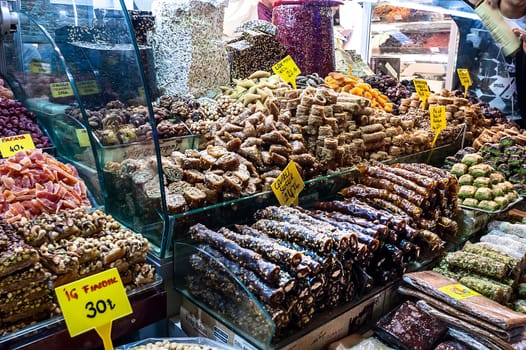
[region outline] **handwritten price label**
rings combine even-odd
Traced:
[[[56,288],[55,292],[65,320],[71,338],[90,330],[95,329],[103,339],[105,348],[110,349],[105,346],[111,345],[111,325],[112,321],[132,313],[133,312],[117,269],[114,268]]]
[[[465,90],[464,94],[464,98],[466,98],[468,89],[472,84],[472,83],[468,69],[462,68],[458,68],[457,71],[458,76],[460,80],[462,86],[464,86]]]
[[[271,187],[281,206],[282,205],[289,205],[297,203],[299,192],[300,194],[304,187],[304,183],[300,175],[294,162],[291,161],[271,185]]]
[[[0,152],[4,158],[12,156],[21,151],[35,149],[35,146],[30,134],[25,134],[9,137],[5,137],[0,139]]]
[[[88,95],[99,94],[101,90],[100,89],[95,80],[87,80],[85,81],[80,81],[76,83],[80,95]]]
[[[280,61],[272,67],[273,72],[279,75],[282,79],[288,83],[292,84],[293,88],[296,89],[296,78],[301,72],[299,68],[294,61],[290,55],[287,55],[284,59]]]
[[[29,70],[33,73],[44,74],[51,74],[51,64],[34,60],[30,62]]]
[[[52,97],[55,98],[65,97],[72,96],[74,95],[73,91],[69,83],[70,82],[57,82],[59,83],[54,83],[50,84],[50,88]]]
[[[427,99],[430,95],[430,91],[426,80],[422,79],[414,79],[413,82],[414,85],[418,96],[422,99],[422,109],[424,110],[425,108]]]
[[[89,137],[87,133],[87,130],[83,129],[76,129],[76,136],[80,147],[88,147],[90,146],[90,142]]]
[[[431,129],[435,132],[435,136],[431,146],[433,149],[440,133],[443,130],[447,127],[446,115],[446,111],[445,106],[438,106],[436,107],[432,107],[429,112],[430,116]]]

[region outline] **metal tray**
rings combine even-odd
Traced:
[[[498,214],[503,213],[509,210],[518,203],[522,201],[524,197],[519,196],[518,199],[513,202],[509,204],[504,208],[497,211],[490,211],[482,209],[460,205],[458,206],[463,209],[481,212],[491,214]]]

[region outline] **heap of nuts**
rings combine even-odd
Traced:
[[[98,110],[86,110],[89,124],[95,135],[103,145],[107,145],[128,144],[134,142],[139,142],[148,140],[152,138],[152,129],[149,120],[149,114],[147,106],[140,106],[126,107],[121,101],[110,101],[106,106]],[[154,107],[154,118],[159,138],[163,139],[187,135],[189,134],[187,127],[183,124],[174,120],[169,110],[162,107]],[[75,107],[69,107],[65,112],[78,120],[83,121],[82,116],[79,109]]]

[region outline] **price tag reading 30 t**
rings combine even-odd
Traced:
[[[289,55],[282,60],[275,64],[272,68],[273,72],[279,75],[283,80],[292,85],[295,90],[296,88],[296,78],[301,72],[299,68],[294,61],[292,57]]]
[[[112,321],[132,313],[132,309],[127,296],[118,272],[116,268],[114,268],[56,288],[55,292],[66,322],[67,327],[69,332],[72,337],[95,328],[99,333],[99,328],[103,328],[104,326],[111,325]]]

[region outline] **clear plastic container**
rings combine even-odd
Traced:
[[[273,22],[278,28],[278,39],[286,48],[300,69],[303,75],[317,73],[324,78],[330,72],[335,70],[335,55],[333,25],[333,7],[341,4],[340,2],[328,0],[277,0],[274,5],[273,14]]]

